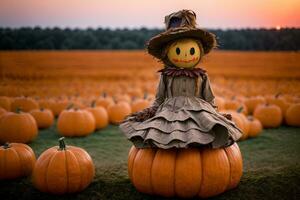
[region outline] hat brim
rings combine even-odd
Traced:
[[[192,38],[201,42],[203,46],[204,54],[205,54],[209,53],[212,49],[216,47],[216,42],[215,35],[205,30],[196,28],[184,27],[179,27],[181,28],[176,28],[170,29],[155,36],[150,39],[147,45],[147,47],[148,53],[159,59],[161,59],[163,54],[164,46],[170,42],[177,39],[186,38]]]

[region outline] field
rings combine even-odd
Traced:
[[[200,66],[207,70],[211,80],[214,91],[218,100],[217,104],[221,110],[234,110],[242,106],[245,115],[254,115],[250,108],[250,99],[258,98],[269,104],[274,103],[280,111],[281,122],[273,128],[265,128],[264,119],[259,119],[264,128],[257,137],[238,142],[242,152],[244,165],[242,179],[238,187],[211,199],[300,199],[300,128],[290,124],[287,120],[287,111],[291,106],[300,104],[300,52],[254,52],[216,51],[204,58]],[[70,104],[79,109],[85,109],[98,100],[105,93],[116,101],[126,101],[131,105],[138,99],[143,99],[144,93],[148,95],[147,100],[152,101],[155,94],[158,75],[156,71],[160,69],[162,65],[142,51],[15,51],[6,52],[2,51],[0,55],[0,96],[8,99],[13,102],[17,97],[24,96],[28,97],[38,105],[59,113]],[[96,176],[89,187],[82,192],[70,195],[55,196],[39,192],[33,187],[29,178],[5,181],[0,181],[0,195],[4,199],[160,199],[160,198],[138,193],[129,180],[127,172],[127,155],[131,144],[121,133],[116,125],[109,124],[106,128],[96,131],[87,137],[70,138],[66,139],[67,144],[82,147],[91,155],[96,167]],[[38,156],[47,148],[57,145],[57,141],[60,136],[57,131],[57,118],[51,127],[39,131],[38,137],[29,144]],[[244,129],[248,122],[243,122]]]

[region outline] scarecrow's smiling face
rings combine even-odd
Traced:
[[[184,68],[191,68],[197,65],[200,59],[200,53],[201,55],[200,49],[198,44],[195,40],[191,39],[179,39],[181,40],[177,40],[171,44],[168,50],[167,55],[169,61],[177,67]]]

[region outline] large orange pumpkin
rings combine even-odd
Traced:
[[[18,111],[17,113],[9,112],[5,113],[0,119],[0,142],[4,143],[7,142],[12,142],[27,143],[31,141],[36,137],[38,133],[38,129],[37,124],[35,120],[29,113],[25,113],[21,112]]]
[[[264,128],[275,128],[280,126],[282,122],[283,117],[282,116],[282,112],[279,106],[272,104],[259,104],[255,109],[253,115],[256,118],[261,122]]]
[[[95,119],[92,114],[88,111],[87,110],[75,109],[70,109],[62,111],[58,118],[57,122],[57,126],[58,130],[61,135],[70,137],[77,136],[86,136],[94,132],[94,131],[96,127],[95,123]]]
[[[43,192],[57,194],[72,193],[81,191],[85,189],[91,182],[95,174],[95,170],[93,162],[89,154],[83,149],[78,147],[72,146],[66,146],[62,137],[59,141],[59,146],[57,146],[50,148],[41,154],[36,163],[34,167],[32,178],[33,183],[36,188]]]
[[[102,129],[108,126],[109,121],[108,114],[105,108],[101,106],[95,106],[95,102],[94,104],[93,102],[92,107],[87,108],[87,111],[91,112],[95,119],[96,129]]]
[[[298,104],[293,104],[287,109],[285,117],[287,125],[294,126],[295,126],[299,127],[300,125],[300,103],[296,103]]]
[[[28,145],[19,143],[6,143],[2,146],[0,146],[0,180],[7,179],[12,179],[30,175],[33,169],[36,160],[35,155],[33,151]]]
[[[37,123],[39,129],[40,128],[48,128],[53,125],[54,121],[54,116],[51,110],[50,109],[46,109],[43,108],[39,109],[35,109],[31,111],[30,112],[30,113],[35,119]]]
[[[20,109],[21,111],[28,112],[34,109],[38,109],[39,108],[39,104],[38,103],[35,99],[28,97],[16,97],[12,102],[11,106],[11,110],[13,111],[17,111],[15,110]]]
[[[125,119],[125,117],[131,114],[131,109],[130,105],[126,102],[124,100],[113,105],[110,105],[107,110],[108,110],[109,119],[111,123],[116,124],[118,124]]]
[[[167,149],[169,150],[151,148],[143,149],[138,149],[133,146],[129,152],[128,163],[128,171],[131,181],[138,191],[149,194],[165,196],[166,197],[172,197],[176,196],[185,198],[189,198],[197,196],[205,198],[217,195],[225,191],[236,187],[238,184],[242,175],[242,157],[238,146],[236,143],[228,147],[217,149],[205,149],[201,150],[196,148],[180,149]]]

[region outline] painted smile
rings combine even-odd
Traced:
[[[198,57],[195,57],[189,60],[183,60],[174,58],[173,61],[177,63],[179,62],[183,63],[187,63],[194,62],[198,60]]]

